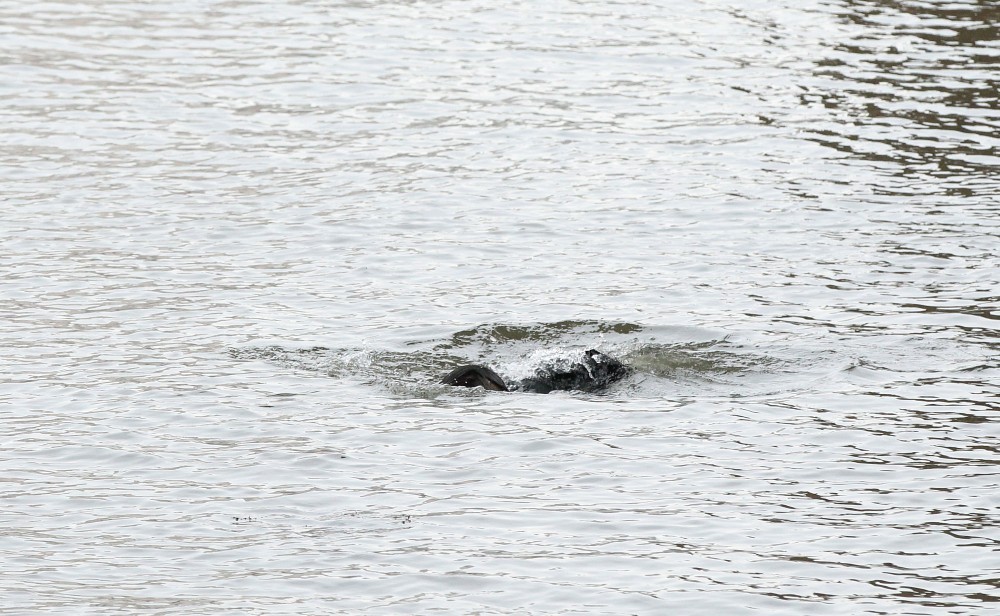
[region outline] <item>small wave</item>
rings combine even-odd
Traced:
[[[689,327],[667,327],[645,328],[636,324],[593,321],[563,321],[549,324],[516,325],[488,324],[454,333],[445,340],[412,340],[403,345],[418,350],[340,349],[312,346],[298,348],[273,345],[230,349],[230,355],[237,359],[269,361],[284,368],[322,373],[335,378],[358,380],[409,396],[434,397],[446,392],[455,393],[453,389],[439,384],[441,377],[454,367],[463,364],[489,365],[508,382],[524,381],[544,370],[572,365],[590,347],[619,359],[631,368],[631,375],[605,392],[620,397],[738,397],[770,395],[800,389],[810,381],[808,370],[817,361],[784,349],[785,358],[730,341],[729,336]]]

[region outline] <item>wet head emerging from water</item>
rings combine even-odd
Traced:
[[[464,365],[456,368],[443,378],[441,382],[448,385],[466,387],[482,387],[487,390],[504,391],[510,391],[500,376],[488,367],[475,365]]]
[[[624,378],[630,373],[630,369],[618,360],[595,350],[591,349],[585,352],[582,360],[565,367],[557,367],[551,366],[538,369],[531,377],[508,384],[490,368],[477,365],[468,365],[457,367],[442,379],[442,384],[465,387],[482,387],[487,390],[502,391],[521,391],[535,393],[547,393],[558,390],[570,390],[590,392],[599,391]]]

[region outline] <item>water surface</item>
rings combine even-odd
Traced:
[[[0,229],[0,474],[5,532],[0,541],[0,587],[5,613],[380,613],[989,614],[1000,600],[998,543],[1000,206],[997,6],[993,2],[703,1],[681,3],[255,2],[0,3]],[[446,388],[437,379],[458,363],[485,362],[510,379],[590,347],[612,353],[636,368],[630,378],[601,393],[510,394]]]

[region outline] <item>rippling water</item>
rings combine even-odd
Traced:
[[[988,614],[1000,603],[999,412],[1000,408],[1000,102],[1000,9],[994,1],[697,1],[678,3],[290,2],[0,2],[0,229],[0,365],[1,593],[3,613],[587,613]],[[635,368],[628,379],[599,394],[486,392],[439,386],[440,376],[459,363],[485,362],[509,379],[589,347],[612,353]]]

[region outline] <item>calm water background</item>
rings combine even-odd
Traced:
[[[153,2],[0,2],[0,349],[0,611],[6,613],[377,613],[984,614],[1000,611],[1000,339],[999,5],[993,1],[707,0],[680,2]],[[593,346],[620,356],[638,370],[605,395],[492,393],[444,388],[434,381],[457,362],[483,361],[512,377]]]

